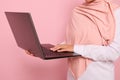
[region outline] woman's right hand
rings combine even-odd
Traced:
[[[34,56],[34,54],[27,50],[25,50],[25,53],[29,55]]]

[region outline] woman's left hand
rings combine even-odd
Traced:
[[[50,48],[50,50],[60,52],[73,52],[73,47],[75,46],[68,44],[59,44],[57,45],[52,48]]]

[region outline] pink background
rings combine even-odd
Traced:
[[[0,80],[66,80],[67,66],[67,60],[65,59],[50,60],[48,61],[42,60],[38,58],[33,57],[25,54],[24,50],[20,49],[22,48],[17,47],[15,40],[9,26],[5,16],[4,13],[6,11],[21,11],[30,12],[32,16],[38,35],[42,43],[48,43],[57,44],[63,41],[65,36],[65,27],[68,21],[72,8],[77,5],[84,1],[85,0],[0,0],[0,49]],[[119,62],[120,60],[117,60],[115,64],[116,66],[116,80],[120,80],[120,75],[119,77],[120,69],[120,64]]]

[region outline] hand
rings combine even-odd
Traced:
[[[29,55],[33,56],[35,55],[30,52],[31,51],[26,50],[25,49],[25,53]]]
[[[65,51],[69,52],[73,52],[73,47],[75,46],[68,44],[60,44],[58,45],[57,45],[52,48],[50,48],[50,50],[60,52],[67,52]]]

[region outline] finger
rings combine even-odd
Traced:
[[[29,55],[31,54],[31,52],[27,50],[24,51]]]
[[[68,50],[64,48],[65,49],[60,49],[56,51],[58,52],[64,52],[68,51]]]
[[[29,51],[27,50],[24,51],[28,54],[29,54]]]
[[[29,54],[32,56],[34,56],[34,54]]]
[[[51,48],[49,48],[53,51],[59,50],[60,49],[64,47],[61,45],[56,45],[55,47]]]
[[[31,56],[36,56],[34,54],[27,50],[25,50],[26,53]]]

